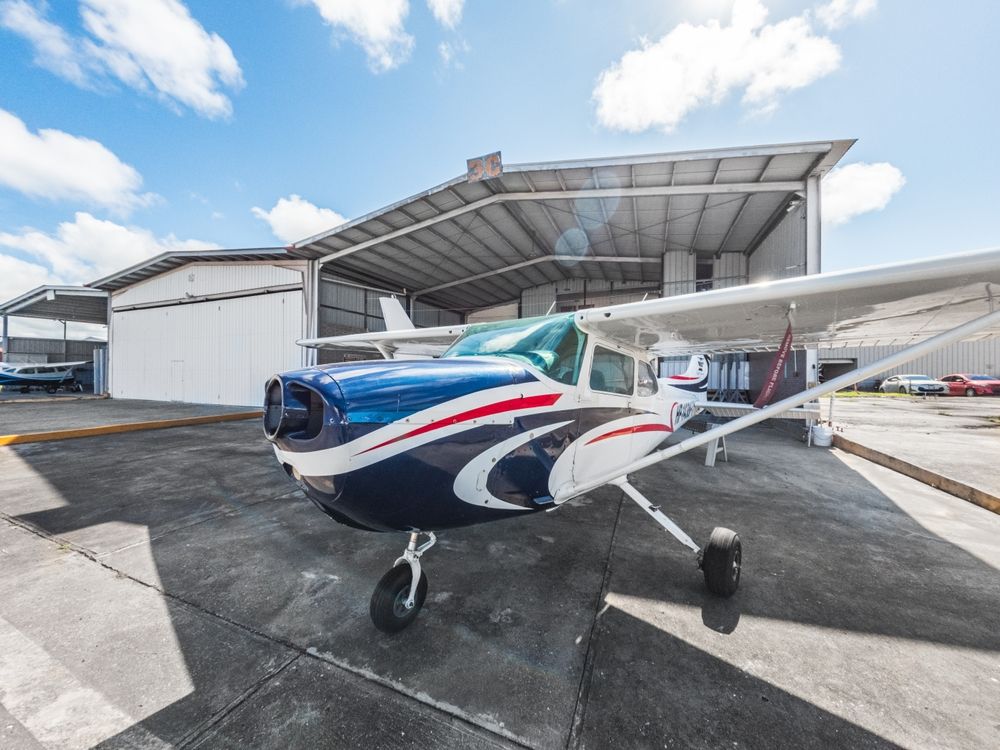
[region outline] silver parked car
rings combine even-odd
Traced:
[[[945,395],[949,393],[949,387],[947,383],[933,379],[926,375],[918,374],[903,374],[890,377],[881,382],[880,390],[884,393],[891,393],[896,392],[917,395]]]

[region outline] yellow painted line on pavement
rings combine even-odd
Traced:
[[[70,429],[18,434],[0,435],[0,446],[71,439],[137,431],[152,430],[256,419],[261,417],[261,411],[250,411],[191,417],[105,425]]]

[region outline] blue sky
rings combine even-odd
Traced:
[[[77,2],[0,1],[0,300],[46,281],[83,283],[166,248],[272,246],[313,233],[317,226],[362,214],[463,172],[465,158],[501,148],[507,163],[832,138],[859,138],[842,163],[867,165],[844,171],[828,203],[839,221],[824,228],[824,268],[831,269],[1000,245],[995,215],[997,151],[991,145],[998,120],[998,5],[991,2],[936,3],[877,0],[725,0],[595,3],[582,0],[499,2],[442,0],[248,0],[238,5],[200,0],[86,0]]]

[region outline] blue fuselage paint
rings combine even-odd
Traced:
[[[416,423],[414,429],[426,430],[430,440],[405,450],[396,450],[383,459],[343,473],[295,477],[299,487],[327,514],[346,525],[376,531],[442,530],[512,517],[552,507],[548,481],[553,464],[580,435],[596,426],[632,413],[628,408],[579,408],[568,388],[553,383],[554,406],[543,413],[520,414],[510,419],[464,425],[466,429],[434,435],[439,424]],[[530,369],[512,361],[456,358],[439,360],[377,361],[316,367],[280,375],[283,388],[299,383],[323,396],[323,424],[316,435],[296,438],[296,433],[272,437],[272,441],[282,452],[303,453],[349,445],[389,424],[404,423],[414,415],[441,406],[473,394],[478,405],[486,407],[509,398],[522,385],[543,385]],[[485,475],[486,488],[497,498],[523,510],[497,509],[471,504],[456,496],[454,486],[457,474],[475,458],[506,439],[537,429],[541,434],[497,461]],[[561,427],[542,433],[542,427],[565,422]]]

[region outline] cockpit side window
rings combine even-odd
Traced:
[[[639,361],[637,395],[641,397],[647,397],[655,395],[658,390],[657,379],[651,366],[647,362]]]
[[[555,350],[557,357],[556,361],[549,371],[549,375],[554,379],[567,384],[575,385],[578,381],[586,345],[586,336],[574,325],[564,336]]]
[[[635,361],[631,356],[600,346],[595,346],[590,377],[590,386],[592,390],[625,395],[632,395],[635,376]]]

